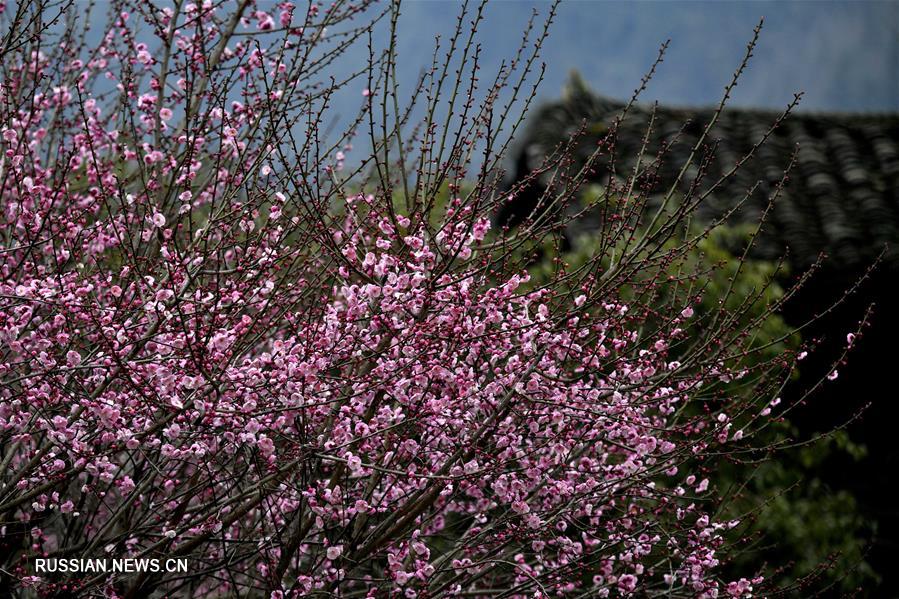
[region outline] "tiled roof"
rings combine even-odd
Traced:
[[[767,258],[779,256],[788,248],[793,265],[807,266],[824,250],[832,266],[847,267],[870,263],[888,243],[887,264],[899,264],[899,114],[863,115],[794,112],[784,120],[746,163],[699,206],[697,214],[708,221],[736,204],[757,181],[759,186],[734,219],[741,221],[757,220],[798,146],[799,151],[784,193],[776,203],[756,252]],[[626,104],[591,93],[575,82],[562,100],[544,105],[535,111],[519,145],[516,178],[541,166],[544,157],[585,124],[585,135],[579,141],[575,154],[582,160],[593,151]],[[650,168],[641,170],[653,193],[669,190],[711,117],[715,109],[657,107],[644,163],[651,163],[663,147],[668,147],[663,158]],[[706,149],[716,146],[715,154],[699,186],[700,194],[723,176],[763,137],[781,113],[770,111],[725,108],[706,140]],[[653,111],[647,104],[634,104],[615,133],[615,174],[622,176],[631,174]],[[678,186],[683,193],[689,188],[697,174],[698,158]],[[607,158],[593,176],[596,181],[606,181],[611,168]]]

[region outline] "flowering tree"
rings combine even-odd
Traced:
[[[519,122],[511,107],[527,107],[546,28],[532,22],[513,60],[482,90],[476,38],[482,7],[460,15],[455,35],[416,85],[421,105],[400,105],[395,70],[398,7],[343,1],[325,5],[212,3],[160,6],[114,1],[106,28],[68,3],[4,6],[3,73],[0,88],[0,308],[1,588],[9,592],[191,596],[610,596],[625,595],[748,596],[761,581],[752,571],[731,582],[716,575],[736,520],[718,520],[719,492],[709,485],[709,471],[728,454],[752,454],[794,360],[787,350],[758,361],[752,333],[764,317],[742,318],[763,292],[737,306],[696,313],[707,267],[688,258],[707,233],[685,227],[692,203],[662,204],[649,222],[642,219],[650,203],[632,184],[605,196],[601,247],[576,267],[557,261],[544,283],[532,285],[527,269],[542,244],[557,242],[564,223],[536,210],[516,232],[491,230],[489,217],[516,189],[500,194],[496,169]],[[34,573],[35,558],[189,557],[189,573]],[[340,134],[330,130],[328,106],[335,93],[356,93],[361,109]],[[570,171],[551,187],[558,207],[578,193],[580,176]],[[355,168],[343,164],[352,141],[372,147]],[[360,44],[369,60],[341,71]],[[559,148],[545,171],[567,164],[566,148]],[[500,90],[511,91],[511,103],[499,106]],[[390,42],[378,50],[379,26]]]

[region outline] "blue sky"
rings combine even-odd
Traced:
[[[541,97],[556,97],[569,69],[578,68],[593,88],[609,96],[628,97],[646,68],[652,61],[661,42],[671,38],[668,56],[644,98],[679,104],[708,104],[716,101],[740,59],[755,24],[764,16],[765,26],[754,59],[734,95],[733,106],[782,107],[797,90],[805,91],[805,109],[867,111],[899,110],[899,2],[829,1],[783,2],[632,1],[571,0],[562,3],[543,56],[549,67]],[[448,34],[461,4],[452,0],[406,1],[399,26],[402,76],[413,78],[430,54],[435,33]],[[489,73],[516,47],[523,25],[533,8],[545,13],[549,3],[530,0],[499,0],[489,5],[482,33],[485,67]]]

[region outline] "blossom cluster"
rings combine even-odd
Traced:
[[[705,389],[745,374],[721,360],[694,360],[680,350],[695,314],[686,304],[661,325],[596,276],[585,279],[574,296],[555,286],[534,286],[526,269],[504,269],[488,212],[453,192],[444,210],[400,210],[390,190],[351,191],[334,182],[335,166],[310,143],[286,156],[283,144],[293,125],[315,118],[322,85],[308,80],[329,60],[305,49],[326,43],[325,27],[350,21],[364,6],[298,7],[283,2],[273,14],[246,1],[233,13],[207,1],[182,8],[115,13],[99,47],[85,58],[62,37],[49,55],[24,43],[4,75],[0,113],[0,433],[2,470],[0,542],[12,557],[3,566],[19,585],[121,596],[158,589],[201,597],[260,588],[273,597],[358,593],[367,596],[491,596],[500,588],[510,597],[615,596],[651,591],[705,597],[750,595],[758,577],[723,583],[717,573],[725,532],[739,523],[714,519],[714,493],[702,460],[743,438],[739,412],[724,401],[706,402]],[[198,574],[188,582],[163,575],[35,577],[28,560],[74,554],[110,558],[189,556]],[[135,13],[165,42],[162,55],[136,34]],[[316,155],[301,177],[294,166]]]

